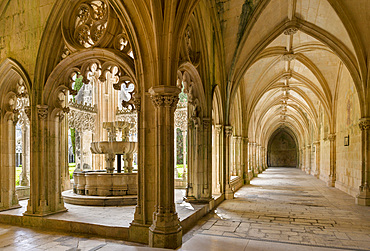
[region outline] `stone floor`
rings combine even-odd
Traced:
[[[302,248],[291,250],[298,250],[311,247],[326,247],[355,250],[370,250],[370,207],[359,206],[354,204],[354,198],[334,188],[325,187],[325,183],[295,168],[270,168],[251,181],[251,185],[246,185],[236,192],[234,200],[224,201],[215,212],[204,217],[192,231],[183,237],[194,243],[194,237],[206,244],[211,242],[203,238],[212,238],[219,242],[226,237],[232,237],[235,243],[242,243],[248,251],[251,240],[266,241],[266,249],[274,250],[280,245],[286,243],[299,244]],[[186,242],[183,247],[190,245]],[[203,250],[196,248],[192,250]],[[250,240],[248,245],[247,240]]]
[[[354,198],[334,188],[327,188],[323,182],[296,169],[280,168],[270,168],[253,180],[250,185],[244,186],[237,192],[234,200],[224,201],[214,212],[201,219],[195,227],[183,236],[183,245],[179,250],[195,251],[216,250],[282,250],[370,250],[370,207],[362,207],[354,204]],[[55,232],[30,229],[0,224],[0,250],[7,250],[102,250],[162,250],[149,248],[138,244],[121,241],[75,235],[71,236]],[[180,205],[181,201],[176,202]]]
[[[135,206],[115,206],[111,207],[91,206],[83,206],[68,204],[66,203],[65,205],[68,210],[67,212],[48,216],[46,218],[59,220],[79,222],[83,222],[102,225],[118,227],[129,227],[130,223],[133,221],[134,217]],[[176,209],[178,213],[180,220],[187,218],[197,210],[203,207],[201,205],[192,205],[183,201],[182,199],[185,195],[185,189],[176,189],[175,195],[176,205]],[[20,201],[21,208],[0,212],[0,217],[3,213],[3,215],[12,215],[21,216],[26,210],[27,204],[27,200]]]

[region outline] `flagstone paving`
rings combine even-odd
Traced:
[[[246,185],[236,192],[235,199],[224,201],[213,213],[202,219],[194,229],[188,234],[187,238],[197,235],[225,236],[243,239],[262,240],[313,246],[370,250],[370,207],[359,206],[354,204],[354,198],[335,188],[327,187],[324,182],[295,168],[269,168],[253,180],[250,185]]]

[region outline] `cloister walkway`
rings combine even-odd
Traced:
[[[370,250],[370,207],[354,205],[354,198],[335,188],[327,187],[324,182],[295,168],[270,168],[251,181],[251,185],[246,185],[236,192],[234,200],[228,200],[221,203],[217,210],[200,221],[196,227],[184,237],[191,239],[183,244],[183,249],[188,250],[320,250],[325,247],[344,249]],[[298,245],[285,245],[289,243]]]

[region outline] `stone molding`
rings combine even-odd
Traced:
[[[293,35],[297,33],[299,29],[297,28],[299,27],[290,27],[286,29],[285,29],[283,33],[285,34],[283,35]]]

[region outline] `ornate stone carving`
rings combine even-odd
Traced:
[[[210,128],[211,122],[209,118],[203,118],[203,126],[204,130],[208,130]]]
[[[233,127],[231,126],[225,126],[225,130],[224,128],[225,132],[225,134],[229,137],[231,137],[233,134]]]
[[[334,134],[329,134],[328,137],[329,141],[334,141],[336,139],[336,135]]]
[[[175,128],[180,128],[181,131],[186,131],[187,129],[188,116],[187,107],[181,108],[177,107],[177,109],[175,111]]]
[[[46,105],[37,105],[37,111],[39,119],[43,120],[47,120],[46,119],[48,115],[48,106]]]
[[[30,121],[31,117],[31,111],[30,106],[25,106],[24,110],[26,115],[27,115],[27,116]]]
[[[299,29],[297,28],[299,27],[290,27],[284,30],[284,35],[292,35],[296,34]]]
[[[151,97],[153,104],[157,107],[163,106],[175,108],[177,105],[179,99],[178,95],[174,94],[163,94],[165,95],[155,94],[157,95],[152,95]]]
[[[141,111],[141,98],[139,98],[135,97],[133,102],[134,102],[135,109],[139,112]]]
[[[296,55],[292,52],[288,52],[290,53],[285,53],[282,57],[282,61],[287,61],[289,62],[295,59],[296,57]]]
[[[69,113],[68,114],[68,119],[69,127],[72,128],[76,129],[81,132],[86,131],[94,131],[95,129],[95,114],[82,111],[81,110],[71,109]]]
[[[370,130],[370,118],[362,118],[361,120],[360,118],[359,126],[362,131],[369,130]]]
[[[216,125],[215,124],[214,129],[216,133],[216,134],[220,134],[222,131],[222,125]]]

